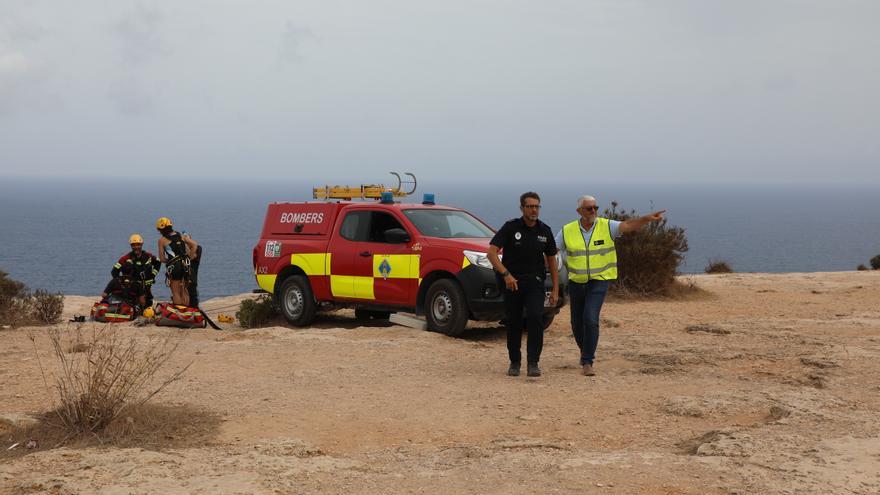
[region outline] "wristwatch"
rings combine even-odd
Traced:
[[[511,274],[510,273],[509,271],[505,271],[503,272],[499,272],[499,274],[501,277],[505,277]]]

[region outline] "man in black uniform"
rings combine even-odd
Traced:
[[[198,245],[196,249],[193,257],[190,262],[190,280],[187,288],[189,296],[189,305],[192,307],[199,307],[198,284],[198,272],[202,254],[202,245]],[[187,233],[182,231],[182,237],[187,238],[192,237]]]
[[[527,375],[534,377],[542,375],[538,365],[543,345],[543,332],[542,317],[545,293],[544,284],[547,268],[549,268],[553,287],[549,302],[553,307],[557,303],[559,287],[556,258],[557,248],[552,231],[549,227],[538,219],[540,208],[540,196],[534,192],[526,192],[520,196],[521,217],[506,222],[490,241],[488,258],[505,287],[503,294],[507,332],[507,342],[510,364],[508,375],[519,376],[521,366],[521,344],[524,308],[526,313],[527,339]],[[503,265],[498,253],[503,249]]]

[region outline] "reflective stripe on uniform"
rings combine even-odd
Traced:
[[[604,255],[616,250],[616,247],[605,248],[592,250],[589,251],[590,255]],[[565,250],[568,257],[575,256],[587,256],[588,252],[583,250],[573,251]]]
[[[609,264],[596,268],[591,268],[587,270],[575,269],[569,269],[568,272],[581,275],[587,274],[585,275],[596,275],[602,272],[611,268],[616,268],[618,263],[609,263]]]

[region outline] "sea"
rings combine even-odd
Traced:
[[[312,182],[285,178],[273,182],[183,180],[174,182],[148,175],[128,179],[42,179],[0,178],[0,269],[32,288],[73,295],[98,295],[110,278],[110,270],[117,259],[128,251],[127,239],[133,232],[144,235],[146,249],[156,254],[158,236],[153,224],[160,215],[170,217],[177,229],[189,232],[204,248],[199,278],[201,299],[250,292],[256,287],[251,258],[269,202],[311,201]],[[519,215],[518,196],[525,191],[537,191],[542,197],[541,219],[556,231],[576,217],[576,199],[585,193],[597,197],[601,208],[617,201],[618,209],[635,210],[641,214],[665,208],[668,224],[685,228],[689,246],[680,273],[701,273],[710,260],[725,260],[737,272],[804,272],[852,270],[880,253],[880,198],[876,185],[686,184],[591,183],[587,185],[560,181],[464,181],[458,182],[420,181],[414,195],[402,201],[420,202],[424,193],[434,193],[437,203],[467,209],[494,228]],[[153,291],[158,300],[170,297],[161,274]]]

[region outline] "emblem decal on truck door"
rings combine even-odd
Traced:
[[[383,279],[387,279],[391,271],[391,266],[387,258],[385,258],[381,263],[378,268],[379,272],[383,275]]]

